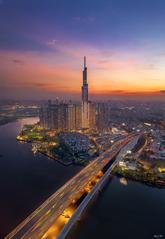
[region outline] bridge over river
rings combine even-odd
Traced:
[[[77,174],[66,183],[50,197],[39,207],[20,224],[8,235],[4,239],[41,239],[55,221],[64,211],[78,196],[82,192],[84,188],[92,179],[96,175],[108,164],[114,159],[115,156],[116,158],[111,165],[110,168],[111,169],[120,158],[123,153],[122,150],[128,147],[126,146],[132,147],[138,141],[139,135],[128,135],[127,137],[117,142],[109,149],[103,153]],[[92,191],[82,202],[77,209],[69,221],[65,226],[60,234],[58,238],[65,238],[65,236],[72,226],[76,217],[76,213],[79,217],[82,211],[86,206],[89,202],[91,197],[91,193],[95,193],[101,184],[106,179],[106,175],[111,171],[108,170],[96,185]],[[118,155],[119,153],[120,157],[116,157]]]

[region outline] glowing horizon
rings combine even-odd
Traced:
[[[154,1],[150,1],[151,10],[145,3],[142,10],[141,5],[134,6],[130,0],[126,0],[133,12],[138,11],[145,18],[141,21],[126,10],[121,1],[117,5],[114,0],[109,4],[104,0],[103,2],[97,1],[96,6],[88,3],[90,9],[84,12],[76,3],[70,5],[76,9],[76,16],[74,11],[65,13],[65,17],[60,15],[70,7],[66,1],[63,3],[57,3],[59,10],[55,15],[51,8],[57,7],[51,0],[44,4],[43,0],[41,6],[39,2],[35,5],[31,0],[30,3],[23,3],[18,0],[13,11],[13,4],[10,0],[6,0],[0,6],[1,20],[0,27],[6,30],[2,30],[2,38],[0,38],[0,97],[5,98],[10,95],[13,98],[46,98],[50,96],[59,94],[63,96],[70,97],[74,94],[80,94],[82,82],[83,55],[87,56],[88,75],[90,95],[143,95],[150,96],[155,95],[164,96],[163,92],[165,89],[165,63],[164,36],[162,29],[165,16],[161,6],[156,5],[160,12],[156,23],[152,22],[152,26],[157,33],[157,38],[151,29],[148,18],[152,21],[152,17],[155,5]],[[27,4],[31,4],[33,10],[31,18],[24,11],[24,7],[31,6]],[[37,9],[38,5],[48,10],[48,19],[43,18],[43,12]],[[106,9],[107,5],[111,8],[111,14],[110,17]],[[10,10],[14,17],[12,22],[9,17]],[[109,23],[112,19],[115,23],[114,25]],[[100,6],[103,11],[100,13]],[[119,5],[122,9],[117,9]],[[93,14],[90,12],[94,8]],[[103,18],[99,18],[101,13]],[[19,22],[21,17],[23,22]],[[121,22],[124,18],[126,22]],[[135,31],[132,29],[136,25]],[[132,16],[132,22],[129,20]],[[159,28],[156,26],[159,22]]]

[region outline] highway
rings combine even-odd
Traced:
[[[117,156],[114,162],[108,169],[100,180],[95,186],[92,190],[92,191],[88,193],[88,194],[79,206],[68,222],[63,228],[61,232],[59,234],[57,238],[58,239],[65,239],[68,234],[77,221],[81,218],[81,215],[85,210],[88,206],[89,203],[95,196],[105,184],[105,182],[107,182],[111,175],[111,173],[114,168],[122,158],[126,155],[128,150],[132,150],[137,143],[140,136],[141,135],[138,135],[125,146],[124,146]]]
[[[118,141],[109,149],[103,153],[87,166],[83,169],[65,184],[50,197],[39,207],[20,224],[8,235],[4,239],[40,239],[50,227],[54,222],[57,218],[73,201],[83,190],[84,188],[99,171],[102,170],[105,165],[116,156],[125,145],[135,138],[135,135],[130,135],[123,139]]]

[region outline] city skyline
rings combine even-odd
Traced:
[[[132,239],[138,239],[165,238],[164,218],[165,214],[164,200],[165,196],[165,73],[165,0],[0,0],[0,159],[1,163],[0,172],[1,193],[0,202],[0,238],[9,239],[97,239],[104,238],[119,239],[123,238]]]
[[[87,71],[86,56],[84,56],[84,60],[83,65],[84,63],[82,74],[82,86],[81,88],[82,92],[81,99],[81,104],[79,103],[73,103],[72,101],[66,102],[60,101],[58,98],[54,101],[48,100],[48,102],[47,103],[42,105],[39,115],[40,119],[40,123],[42,127],[47,128],[53,128],[59,130],[63,129],[64,130],[69,130],[88,129],[92,129],[96,127],[96,105],[90,101],[89,102],[88,91],[88,76]]]
[[[107,98],[115,96],[135,97],[136,96],[147,96],[151,99],[157,98],[160,99],[164,98],[165,82],[164,78],[165,74],[164,68],[165,56],[164,41],[165,39],[163,26],[165,21],[165,13],[164,15],[165,3],[161,0],[156,2],[153,0],[134,2],[127,0],[123,3],[121,0],[115,1],[90,1],[90,4],[87,0],[77,2],[72,0],[68,3],[66,0],[60,1],[35,1],[5,0],[0,2],[0,29],[1,33],[0,44],[0,98],[29,99],[45,99],[53,97],[72,98],[78,99],[81,93],[79,86],[81,82],[80,63],[83,55],[87,55],[90,67],[89,72],[89,79],[91,96],[96,98],[104,96]],[[83,8],[84,4],[89,8]]]

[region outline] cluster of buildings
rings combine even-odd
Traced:
[[[64,144],[68,146],[71,151],[75,153],[82,152],[88,152],[88,150],[89,150],[91,146],[91,142],[87,136],[79,133],[70,132],[70,133],[61,132],[59,135],[60,141]]]
[[[151,123],[157,121],[159,122],[165,119],[165,113],[164,109],[165,105],[164,102],[145,102],[121,100],[116,100],[96,102],[91,102],[88,97],[88,85],[87,74],[86,57],[84,57],[83,78],[81,102],[79,103],[68,102],[64,102],[57,100],[53,101],[49,101],[41,107],[40,114],[40,122],[41,126],[45,128],[65,131],[75,131],[81,129],[96,129],[100,132],[107,132],[111,129],[115,127],[126,130],[128,132],[135,131],[140,132],[144,131],[148,131],[149,125],[145,124],[145,122]]]
[[[165,160],[165,134],[164,130],[159,130],[157,129],[152,131],[152,135],[149,141],[148,147],[146,148],[146,152],[145,152],[147,157],[150,159],[156,159]]]
[[[61,102],[60,103],[57,99],[54,103],[50,100],[49,99],[48,103],[41,107],[40,114],[40,122],[41,126],[48,129],[65,130],[72,130],[79,129],[81,124],[81,106],[76,104]]]
[[[57,100],[53,102],[49,99],[48,103],[42,106],[40,112],[40,123],[42,127],[50,129],[62,130],[73,131],[71,130],[86,129],[92,129],[96,128],[97,121],[96,116],[100,117],[98,121],[101,121],[104,115],[102,111],[106,111],[106,109],[101,110],[98,106],[96,107],[96,104],[88,100],[88,89],[87,74],[86,57],[84,57],[83,81],[82,90],[82,98],[81,103],[76,104],[71,102],[67,103],[60,101]],[[98,114],[96,113],[97,109],[95,108],[98,108]]]

